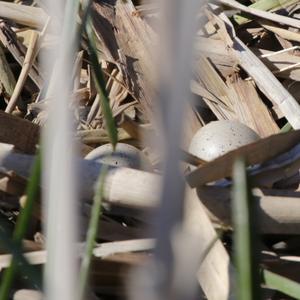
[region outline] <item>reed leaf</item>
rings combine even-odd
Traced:
[[[280,130],[281,133],[285,133],[291,131],[293,129],[290,123],[288,121]]]
[[[29,179],[26,192],[27,199],[24,208],[20,212],[13,234],[12,238],[12,242],[15,249],[21,249],[22,245],[21,244],[24,237],[26,233],[30,220],[34,206],[35,201],[38,195],[39,191],[41,172],[41,155],[40,151],[39,151],[32,169],[32,173]],[[1,284],[0,289],[0,300],[8,299],[9,292],[13,282],[17,269],[19,261],[20,255],[13,254],[13,256],[11,264],[9,268],[5,270]]]
[[[109,103],[109,98],[108,94],[106,90],[106,86],[102,70],[99,63],[97,53],[97,48],[95,43],[94,34],[92,23],[90,16],[87,19],[85,30],[86,28],[86,32],[88,39],[88,48],[90,56],[92,68],[93,70],[96,89],[99,94],[102,101],[103,112],[110,141],[114,150],[118,140],[118,132],[116,127],[111,109]]]
[[[233,201],[232,212],[234,227],[234,255],[237,273],[237,299],[244,300],[249,300],[260,299],[259,280],[259,271],[258,264],[256,260],[257,256],[257,249],[255,243],[255,230],[254,226],[257,222],[254,218],[254,203],[251,198],[246,169],[246,165],[244,159],[237,159],[234,165],[233,174],[234,183],[233,190]]]
[[[264,11],[273,11],[282,8],[287,7],[296,3],[299,0],[259,0],[249,5],[249,7],[258,9]],[[241,25],[250,21],[252,20],[246,17],[247,16],[239,15],[235,15],[233,18],[236,23],[240,25]]]
[[[36,268],[31,265],[23,254],[21,245],[13,243],[11,236],[8,229],[9,225],[10,224],[8,224],[2,220],[0,220],[0,243],[4,250],[12,254],[17,262],[17,267],[20,274],[29,281],[34,288],[42,289],[42,283],[39,275],[37,271],[36,273]]]
[[[104,189],[105,179],[107,172],[107,167],[103,167],[100,174],[97,184],[96,192],[94,197],[93,204],[91,210],[91,216],[88,229],[87,236],[86,245],[81,264],[79,279],[79,289],[78,293],[79,297],[78,300],[83,300],[86,289],[93,251],[97,234],[99,228],[98,223],[99,225],[99,220],[101,213],[101,206],[104,193]]]
[[[299,283],[285,277],[272,272],[268,270],[263,270],[262,272],[263,280],[266,286],[281,292],[291,297],[296,299],[300,299],[300,285]]]

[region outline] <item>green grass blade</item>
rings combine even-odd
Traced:
[[[265,285],[270,288],[281,292],[291,297],[296,299],[300,299],[300,285],[299,283],[267,270],[263,270],[262,274],[263,276],[263,280]]]
[[[237,273],[237,299],[244,300],[255,300],[260,299],[259,280],[259,270],[257,260],[257,250],[255,242],[255,232],[254,224],[258,221],[254,219],[254,203],[251,198],[250,188],[249,188],[245,161],[238,158],[234,165],[233,174],[233,178],[234,182],[233,191],[232,216],[234,225],[234,255]]]
[[[293,129],[289,122],[287,122],[280,130],[281,133],[286,133],[292,131],[290,130],[294,130]]]
[[[289,6],[298,2],[298,0],[259,0],[250,5],[249,6],[249,7],[257,9],[264,11],[276,10],[282,8]],[[235,15],[233,18],[237,24],[241,25],[250,21],[252,20],[242,15]]]
[[[97,186],[91,211],[91,216],[88,229],[86,245],[84,254],[82,259],[80,271],[80,275],[79,290],[78,294],[79,296],[78,300],[83,300],[86,289],[88,278],[95,241],[99,227],[99,220],[101,213],[101,207],[104,191],[105,178],[107,171],[107,167],[103,167],[101,173],[97,182]]]
[[[40,189],[41,169],[41,151],[38,151],[38,153],[32,168],[31,175],[27,186],[26,193],[27,198],[25,206],[21,211],[16,224],[15,230],[12,238],[16,241],[22,241],[26,233],[30,220],[34,206],[36,200],[39,194]]]
[[[18,270],[23,276],[24,277],[28,278],[28,280],[32,285],[32,286],[41,290],[42,286],[42,282],[41,282],[39,274],[36,271],[34,267],[30,265],[26,258],[24,256],[22,252],[22,247],[19,245],[14,244],[12,240],[12,236],[8,233],[7,227],[8,227],[6,223],[1,220],[0,221],[0,243],[3,249],[5,249],[7,252],[12,254],[17,262]]]
[[[13,246],[17,249],[21,249],[22,245],[21,244],[24,237],[26,233],[30,220],[34,206],[34,203],[38,195],[39,191],[40,180],[41,172],[41,155],[39,151],[33,166],[32,173],[29,180],[26,191],[27,199],[25,206],[20,212],[13,234],[12,239]],[[0,287],[0,300],[4,300],[8,299],[9,292],[14,279],[17,268],[19,263],[16,255],[13,255],[13,259],[9,268],[5,270],[2,281]]]
[[[82,11],[82,28],[83,30],[86,26],[88,18],[90,14],[91,8],[92,0],[84,0],[86,1],[82,1],[81,5]]]
[[[104,78],[103,73],[98,60],[97,50],[91,17],[90,16],[90,11],[92,0],[87,0],[82,3],[82,29],[84,26],[88,41],[88,50],[90,55],[91,63],[93,71],[95,84],[97,91],[101,98],[104,116],[106,123],[109,138],[114,150],[118,140],[118,132],[116,127],[111,109],[109,103],[109,98],[108,94],[106,90],[106,84]]]
[[[86,32],[88,40],[88,47],[94,75],[95,84],[97,91],[101,97],[104,117],[106,122],[106,126],[108,131],[108,135],[114,150],[118,140],[118,134],[117,130],[112,113],[109,103],[109,98],[106,90],[106,86],[102,70],[98,61],[97,50],[94,37],[94,33],[91,18],[87,16],[86,27]]]

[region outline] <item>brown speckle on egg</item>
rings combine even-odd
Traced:
[[[218,157],[228,152],[250,143],[257,141],[260,137],[257,133],[245,125],[237,121],[221,120],[223,121],[216,121],[212,122],[198,130],[194,136],[191,142],[189,150],[192,154],[204,160],[209,161],[213,160]]]

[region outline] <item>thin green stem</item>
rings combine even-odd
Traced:
[[[79,289],[78,293],[79,297],[78,300],[83,300],[86,289],[93,251],[98,230],[99,230],[99,219],[101,215],[101,206],[104,193],[104,189],[105,179],[107,172],[107,167],[105,166],[101,171],[101,173],[97,182],[97,186],[91,211],[91,216],[90,220],[87,234],[87,238],[85,250],[81,263],[80,274]]]
[[[110,106],[109,96],[106,90],[106,85],[101,67],[98,60],[96,42],[95,44],[94,33],[91,18],[89,15],[86,22],[86,32],[88,39],[88,48],[92,65],[94,76],[95,85],[98,93],[102,101],[103,114],[106,122],[106,126],[108,131],[108,135],[114,150],[118,140],[118,133]]]
[[[27,196],[25,206],[21,210],[13,233],[12,242],[15,248],[19,251],[22,249],[22,241],[27,231],[30,220],[34,206],[35,201],[38,197],[39,191],[41,172],[41,152],[39,151],[35,160],[29,180],[27,187],[26,194]],[[9,268],[5,270],[0,288],[0,300],[4,300],[8,299],[9,292],[13,282],[18,266],[20,263],[19,257],[13,252],[13,257]]]
[[[254,220],[255,212],[255,207],[254,200],[252,199],[249,187],[245,161],[243,159],[239,159],[234,163],[233,176],[234,181],[233,194],[233,199],[232,212],[234,227],[234,255],[237,272],[237,299],[244,300],[252,300],[260,299],[259,282],[259,268],[257,260],[257,250],[255,242],[256,238],[255,233],[256,235],[255,225],[258,220]]]

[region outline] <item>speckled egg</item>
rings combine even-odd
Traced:
[[[194,136],[191,142],[189,150],[192,154],[204,160],[209,161],[213,160],[218,157],[223,155],[228,152],[250,143],[257,141],[260,137],[257,133],[245,125],[237,121],[223,120],[221,121],[215,121],[211,122],[207,125],[199,129]]]
[[[114,152],[111,144],[106,144],[96,148],[86,155],[84,159],[93,160],[102,163],[114,166],[131,168],[149,171],[153,169],[149,160],[140,150],[133,146],[123,143],[118,143]]]

